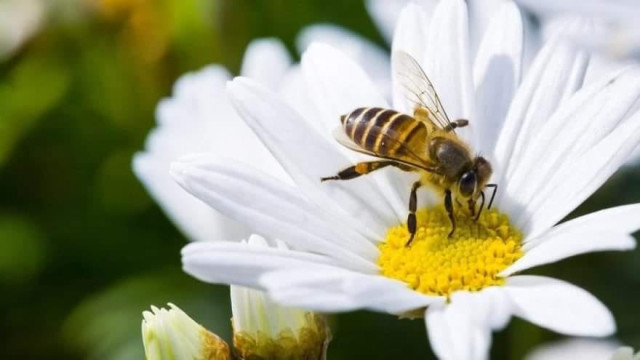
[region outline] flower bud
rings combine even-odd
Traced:
[[[192,360],[227,360],[231,359],[229,347],[226,342],[197,323],[178,307],[172,304],[168,304],[169,310],[152,306],[152,311],[143,311],[142,331],[143,341],[147,360],[171,360],[175,359]]]
[[[317,360],[324,359],[326,355],[326,349],[331,336],[329,329],[323,316],[310,312],[278,305],[268,299],[265,293],[237,286],[231,286],[232,310],[233,314],[232,323],[234,332],[233,341],[236,352],[241,359],[264,360],[292,360],[296,359]]]

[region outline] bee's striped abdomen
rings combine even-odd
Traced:
[[[364,149],[383,156],[403,155],[403,145],[407,145],[415,139],[422,139],[426,134],[426,127],[419,121],[409,116],[393,110],[377,108],[359,108],[341,117],[343,128],[348,137]]]

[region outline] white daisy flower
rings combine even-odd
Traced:
[[[617,341],[609,340],[582,338],[572,338],[545,344],[536,348],[525,357],[525,360],[563,360],[570,359],[593,360],[613,360],[613,357],[617,350],[621,349],[620,345]]]
[[[325,359],[327,347],[331,337],[329,329],[323,316],[314,313],[293,308],[285,308],[275,303],[262,292],[238,286],[231,286],[232,323],[234,332],[233,339],[235,351],[242,359],[303,359],[316,360]],[[268,247],[266,240],[260,236],[254,235],[247,242],[248,246],[264,249]],[[280,241],[277,246],[282,249],[288,248]]]
[[[639,360],[640,358],[640,352],[634,352],[633,348],[629,347],[621,347],[615,351],[611,358],[611,360]]]
[[[151,307],[152,311],[143,311],[142,332],[146,360],[161,360],[182,359],[205,360],[213,359],[220,360],[231,359],[230,349],[226,342],[197,323],[179,308],[172,304],[168,304],[169,309]]]
[[[640,227],[640,204],[604,210],[556,225],[608,179],[640,141],[640,118],[636,111],[640,93],[640,72],[631,68],[608,79],[581,88],[588,62],[587,55],[561,42],[563,26],[546,42],[520,85],[523,51],[523,26],[518,9],[509,1],[500,6],[488,27],[472,64],[469,48],[467,7],[463,0],[440,1],[430,21],[403,23],[411,14],[401,17],[393,47],[416,55],[434,83],[451,118],[471,118],[471,125],[459,133],[494,164],[494,182],[500,184],[495,210],[484,212],[478,222],[460,219],[452,239],[447,238],[450,225],[440,206],[426,198],[420,200],[419,229],[412,247],[404,247],[408,236],[404,223],[411,175],[390,169],[350,181],[322,183],[318,180],[356,162],[359,157],[337,145],[328,133],[339,124],[339,116],[361,106],[390,107],[363,70],[338,51],[323,45],[312,45],[302,58],[302,69],[308,87],[298,91],[310,95],[315,107],[294,109],[274,93],[247,78],[238,78],[227,86],[236,109],[295,182],[290,185],[245,164],[205,155],[192,155],[172,164],[172,175],[189,193],[261,234],[287,242],[292,249],[255,249],[239,243],[223,242],[192,243],[183,250],[183,269],[203,281],[238,285],[264,290],[278,303],[317,311],[332,312],[366,309],[404,315],[424,315],[432,347],[439,357],[450,359],[486,358],[492,331],[504,327],[512,315],[560,333],[589,336],[605,336],[615,332],[615,323],[608,309],[588,292],[558,279],[513,273],[579,254],[596,251],[633,249],[636,243],[629,234]],[[429,34],[426,41],[420,35],[409,37],[401,34]]]
[[[47,4],[40,0],[5,0],[0,3],[0,60],[13,54],[17,49],[34,35],[43,24],[47,9]]]
[[[601,27],[599,32],[588,34],[579,31],[570,35],[581,44],[604,53],[615,58],[631,58],[640,59],[640,27],[637,23],[637,19],[640,14],[640,8],[637,2],[632,0],[566,0],[562,1],[546,0],[515,0],[526,9],[536,14],[545,22],[560,16],[582,16],[596,21]]]

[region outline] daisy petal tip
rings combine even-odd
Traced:
[[[595,322],[592,327],[588,328],[584,328],[579,331],[569,332],[565,334],[575,336],[596,337],[607,337],[613,335],[617,332],[617,326],[614,317],[608,310],[601,312],[599,321]]]
[[[627,247],[623,249],[628,251],[632,250],[635,250],[637,247],[637,242],[635,238],[631,235],[629,235],[627,246]]]
[[[234,91],[233,90],[235,85],[234,84],[234,80],[236,79],[231,79],[226,81],[225,86],[226,92],[229,94]]]
[[[422,8],[417,3],[413,2],[408,2],[402,9],[400,13],[399,19],[402,19],[404,15],[405,16],[409,16],[409,14],[417,14],[422,13]]]
[[[199,242],[193,242],[195,243],[190,243],[182,247],[182,248],[180,252],[182,258],[184,261],[184,258],[193,253],[200,250],[202,246],[202,244],[206,244],[205,243]]]
[[[254,87],[259,85],[259,83],[249,78],[241,76],[238,76],[226,82],[226,87],[228,94],[233,95],[237,95],[241,91],[245,89]]]
[[[146,166],[149,160],[149,155],[144,152],[140,151],[135,153],[132,157],[131,164],[131,170],[139,177],[143,176],[146,172]]]
[[[316,41],[312,41],[302,55],[303,58],[311,55],[319,51],[322,51],[326,49],[332,49],[330,48],[332,47],[327,44],[320,42]]]
[[[181,160],[179,161],[175,161],[170,164],[169,172],[173,179],[180,185],[184,187],[187,186],[187,176],[191,167],[189,163]]]
[[[601,334],[595,336],[604,337],[605,337],[613,335],[617,332],[617,326],[613,317],[612,315],[611,318],[610,322],[607,326],[603,327]]]
[[[603,303],[587,291],[574,285],[561,280],[539,276],[527,275],[510,277],[504,289],[514,305],[514,315],[522,318],[537,325],[565,335],[578,336],[605,337],[615,333],[616,327],[613,315]]]
[[[307,62],[313,59],[323,59],[326,57],[330,58],[342,55],[342,52],[336,48],[326,43],[315,41],[310,44],[306,50],[302,55],[301,60],[302,63]]]

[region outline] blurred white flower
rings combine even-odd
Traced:
[[[551,0],[515,0],[526,9],[539,15],[544,23],[548,22],[560,16],[581,16],[593,20],[601,26],[601,31],[594,33],[579,32],[572,35],[577,42],[594,50],[598,50],[616,58],[631,58],[640,59],[640,26],[637,21],[640,14],[640,7],[637,1],[633,0],[565,0],[561,1]]]
[[[329,133],[339,124],[339,116],[361,106],[390,108],[365,71],[339,51],[325,45],[312,45],[302,57],[304,81],[291,87],[308,96],[310,107],[295,107],[256,82],[240,77],[227,86],[237,111],[285,169],[294,184],[285,183],[263,171],[208,155],[192,155],[172,164],[172,175],[186,190],[218,210],[268,237],[284,240],[291,249],[254,249],[243,243],[220,242],[192,243],[183,249],[183,269],[203,281],[238,285],[263,290],[279,304],[326,312],[368,309],[406,316],[424,315],[432,347],[439,357],[449,359],[482,359],[488,356],[492,330],[503,328],[514,315],[559,333],[588,336],[607,336],[615,331],[615,323],[608,309],[588,292],[566,282],[542,276],[513,276],[514,273],[583,253],[635,248],[632,232],[640,228],[640,204],[604,210],[556,225],[606,181],[640,142],[640,119],[637,104],[640,99],[640,71],[634,67],[582,88],[588,64],[588,54],[564,43],[565,31],[582,26],[581,22],[566,23],[554,29],[523,78],[522,64],[526,49],[522,16],[513,2],[503,2],[495,11],[474,55],[469,35],[469,17],[464,0],[443,0],[437,4],[431,17],[412,3],[401,13],[392,48],[412,54],[430,76],[450,117],[471,119],[471,124],[458,133],[494,164],[494,181],[500,184],[495,210],[485,212],[478,224],[460,222],[452,240],[446,237],[450,226],[442,209],[426,197],[419,202],[428,206],[419,213],[419,224],[428,217],[436,226],[420,230],[411,248],[405,247],[408,185],[414,177],[389,169],[349,182],[322,183],[318,180],[364,158],[337,145]],[[395,109],[404,110],[397,86],[393,88]],[[487,232],[473,232],[474,226],[483,226]]]
[[[300,359],[319,360],[325,358],[327,345],[331,337],[329,329],[323,316],[307,311],[291,308],[285,308],[268,299],[264,292],[254,290],[238,286],[230,286],[233,317],[232,321],[234,333],[233,340],[235,351],[244,359],[267,359],[271,360]],[[250,246],[264,249],[268,247],[266,240],[256,235],[252,235],[248,242]],[[278,248],[287,249],[283,243],[279,243]]]
[[[564,19],[569,18],[580,18],[587,19],[591,26],[575,28],[565,34],[567,39],[589,51],[596,53],[591,60],[592,64],[585,79],[585,83],[601,80],[622,69],[632,61],[640,61],[640,25],[637,20],[640,16],[640,4],[634,0],[516,0],[524,9],[537,16],[540,20],[543,31],[553,27]],[[630,158],[626,165],[637,165],[640,161],[640,146]]]
[[[640,352],[634,353],[634,352],[633,348],[629,347],[621,347],[616,350],[613,354],[611,358],[611,360],[640,360]]]
[[[572,338],[541,345],[532,350],[525,358],[525,360],[564,360],[569,359],[592,360],[610,360],[616,350],[620,346],[616,341],[585,338]]]
[[[146,358],[148,360],[171,360],[175,359],[190,360],[224,360],[231,359],[230,349],[223,340],[197,323],[175,305],[168,303],[169,309],[152,307],[152,311],[143,311],[142,334]]]
[[[602,340],[586,338],[573,338],[542,345],[536,348],[524,358],[527,360],[562,360],[569,359],[592,360],[640,360],[640,353],[634,354],[632,347],[623,347],[617,341],[609,340]]]
[[[288,177],[253,133],[240,119],[228,100],[224,86],[233,76],[221,65],[212,65],[195,73],[185,75],[176,82],[172,98],[164,99],[158,106],[156,112],[157,125],[148,136],[144,152],[137,153],[133,161],[133,171],[170,218],[189,240],[239,239],[250,235],[248,230],[223,216],[177,186],[168,173],[170,161],[193,152],[206,152],[224,155],[236,161],[254,166],[285,181]],[[244,58],[242,74],[250,76],[268,86],[278,84],[289,69],[291,61],[283,44],[276,39],[256,40],[249,45]]]
[[[34,35],[43,23],[46,13],[46,5],[44,1],[40,0],[4,0],[0,2],[0,60],[10,55]]]

